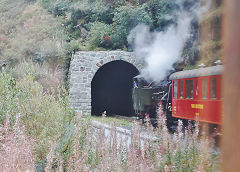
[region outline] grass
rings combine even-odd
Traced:
[[[112,125],[114,125],[118,127],[131,127],[133,124],[133,122],[123,119],[121,119],[114,117],[109,117],[93,116],[92,116],[87,117],[91,120],[93,120],[101,122],[105,124]]]

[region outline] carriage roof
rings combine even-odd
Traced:
[[[170,80],[182,79],[189,78],[193,78],[197,77],[206,76],[221,75],[223,70],[223,65],[218,65],[216,66],[208,67],[196,69],[183,71],[172,73],[174,74],[170,75],[170,79],[169,77]]]

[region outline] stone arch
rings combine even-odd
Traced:
[[[142,62],[138,60],[135,56],[135,54],[131,52],[117,51],[81,51],[76,53],[75,53],[72,58],[70,65],[69,78],[70,76],[70,88],[69,93],[70,103],[72,106],[77,112],[82,111],[87,115],[91,115],[91,83],[94,76],[98,69],[104,65],[110,62],[118,60],[122,60],[127,62],[131,64],[136,67],[140,72],[143,66]]]

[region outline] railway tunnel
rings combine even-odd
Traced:
[[[91,104],[92,110],[91,108],[92,115],[101,115],[105,110],[108,115],[113,115],[115,114],[125,116],[130,116],[134,115],[133,105],[132,100],[132,92],[133,82],[132,78],[140,73],[139,72],[138,69],[133,65],[127,62],[120,60],[116,60],[118,61],[113,61],[108,63],[104,65],[100,68],[98,70],[94,76],[91,83]]]

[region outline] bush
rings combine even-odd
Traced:
[[[66,12],[69,11],[69,2],[63,1],[56,1],[53,6],[53,9],[51,10],[55,17],[56,16],[66,16]]]
[[[78,41],[76,40],[72,40],[66,44],[66,48],[67,52],[68,53],[72,55],[72,53],[73,53],[79,50],[80,49],[80,45]]]
[[[134,7],[132,6],[122,6],[116,9],[114,13],[114,19],[113,17],[114,24],[113,22],[114,29],[113,27],[114,30],[112,38],[113,42],[113,49],[121,48],[121,50],[125,44],[126,47],[127,43],[127,37],[130,31],[136,26],[141,23],[144,23],[148,25],[152,26],[152,17],[148,10],[147,6],[143,5],[141,6]]]
[[[158,30],[164,30],[169,24],[174,22],[177,19],[170,17],[172,18],[167,19],[166,16],[171,16],[171,15],[174,11],[174,9],[177,10],[176,4],[173,3],[173,2],[165,0],[151,0],[147,2],[147,6],[149,7],[149,11],[151,12],[153,23],[153,28],[157,29]]]
[[[91,29],[88,36],[88,42],[90,45],[91,49],[93,49],[97,47],[102,47],[106,48],[110,46],[111,44],[111,38],[112,26],[110,25],[99,22],[94,22],[91,27]]]
[[[168,20],[165,18],[165,14],[171,14],[174,8],[174,3],[169,2],[165,0],[161,0],[139,1],[139,0],[127,2],[125,1],[88,0],[84,0],[80,2],[70,2],[66,0],[62,0],[58,1],[56,0],[50,1],[46,0],[42,0],[42,3],[49,11],[62,19],[70,40],[74,39],[77,40],[83,39],[84,41],[86,37],[82,32],[83,28],[90,32],[88,36],[90,39],[85,41],[86,44],[89,44],[90,49],[96,49],[97,47],[101,47],[111,49],[122,49],[127,46],[127,36],[131,30],[137,25],[142,23],[148,25],[153,30],[157,29],[162,31],[168,24],[172,22],[172,19]],[[108,33],[110,28],[112,29],[112,33],[103,40],[102,36],[98,38],[96,31],[101,31],[100,36],[104,32]],[[96,42],[91,40],[97,40],[97,44]],[[101,29],[105,29],[107,30],[100,30]],[[96,27],[100,28],[99,30]]]

